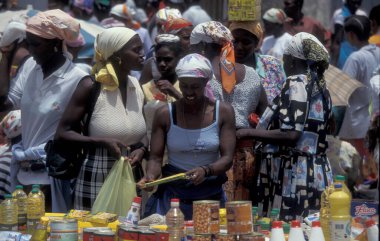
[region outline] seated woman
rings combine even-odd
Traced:
[[[266,110],[261,119],[259,125],[256,129],[243,129],[237,131],[237,138],[250,137],[273,145],[265,145],[260,149],[261,155],[255,156],[262,159],[257,161],[256,172],[258,176],[257,185],[252,192],[253,204],[262,207],[264,217],[272,208],[281,208],[281,220],[291,221],[301,216],[308,216],[310,211],[320,210],[320,197],[325,188],[332,183],[332,174],[330,164],[325,153],[328,147],[326,139],[327,130],[330,125],[328,121],[331,117],[331,99],[323,75],[329,64],[329,54],[320,41],[311,34],[300,32],[293,37],[284,54],[284,68],[288,77],[280,95],[274,101],[274,106]],[[271,111],[274,115],[268,115]],[[267,130],[262,130],[268,126]]]
[[[143,58],[142,43],[137,33],[130,29],[123,27],[114,27],[104,31],[97,36],[95,41],[96,63],[93,69],[96,81],[100,82],[101,86],[88,127],[88,136],[84,136],[76,132],[75,129],[86,114],[86,108],[92,92],[93,84],[90,78],[85,78],[80,82],[71,99],[64,113],[56,133],[56,140],[74,143],[88,148],[88,152],[76,182],[74,205],[75,209],[90,210],[108,174],[116,160],[122,155],[127,155],[126,151],[128,146],[135,150],[126,157],[132,165],[141,160],[146,150],[147,142],[145,120],[143,114],[144,95],[136,78],[128,75],[131,70],[138,70],[142,68]]]
[[[180,206],[187,220],[192,219],[192,202],[196,200],[220,200],[224,206],[225,196],[221,185],[226,181],[225,172],[231,167],[233,153],[235,146],[235,138],[231,138],[235,133],[234,109],[227,103],[216,101],[212,101],[203,95],[207,83],[213,74],[211,63],[203,56],[196,54],[190,54],[181,59],[178,64],[176,70],[183,96],[180,100],[164,106],[157,110],[153,124],[150,158],[148,162],[145,176],[137,185],[143,188],[145,183],[155,180],[162,174],[163,177],[183,172],[187,173],[189,180],[173,182],[160,186],[147,203],[145,215],[156,213],[165,215],[170,207],[170,199],[174,197],[181,199]],[[168,164],[162,168],[162,164],[165,147],[166,145],[168,152]]]

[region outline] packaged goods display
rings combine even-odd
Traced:
[[[226,204],[227,216],[227,231],[229,234],[233,234],[237,235],[242,234],[247,234],[252,233],[253,229],[252,220],[252,212],[251,214],[252,207],[252,203],[248,201],[235,201],[231,202],[227,202]]]
[[[76,219],[64,219],[62,220],[51,220],[50,223],[50,240],[53,241],[63,241],[70,240],[74,241],[78,240],[78,220]]]
[[[210,201],[204,200],[206,201],[197,201],[193,202],[193,212],[194,230],[195,234],[215,234],[219,233],[219,201]]]

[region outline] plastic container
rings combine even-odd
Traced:
[[[2,201],[0,205],[0,231],[18,231],[18,212],[17,201],[13,199],[11,194],[4,194],[5,200]]]
[[[366,221],[367,233],[368,241],[378,241],[379,239],[379,231],[378,227],[374,221],[375,220],[370,219]]]
[[[258,207],[254,206],[253,208],[252,206],[252,214],[253,224],[256,224],[258,219],[258,215],[257,210],[258,212]]]
[[[15,190],[12,194],[13,199],[17,200],[18,212],[18,231],[22,233],[25,233],[26,231],[26,212],[27,194],[24,192],[23,187],[22,185],[17,185]]]
[[[137,227],[138,226],[138,222],[140,219],[140,213],[141,201],[141,197],[135,197],[133,200],[132,204],[127,214],[126,221],[127,224]]]
[[[193,240],[194,232],[194,224],[192,220],[189,220],[184,222],[185,226],[185,240],[187,241],[191,241]]]
[[[350,241],[351,229],[351,217],[350,213],[351,201],[350,196],[342,189],[343,187],[341,183],[337,183],[339,184],[334,184],[334,191],[329,195],[330,211],[330,241]]]
[[[321,227],[326,241],[330,241],[330,214],[329,205],[330,207],[329,201],[329,197],[330,195],[334,190],[333,186],[328,186],[323,192],[321,196],[321,200],[320,219]]]
[[[285,222],[283,224],[284,236],[285,234],[285,240],[288,241],[289,237],[290,229],[290,224]]]
[[[39,189],[33,188],[35,189],[32,189],[31,193],[28,197],[27,202],[27,233],[32,234],[36,226],[39,222],[41,217],[44,216],[44,204],[43,206],[44,201],[39,193]]]
[[[271,234],[270,241],[285,241],[285,237],[284,232],[282,226],[282,222],[280,221],[273,221],[272,223]]]
[[[179,207],[179,199],[175,198],[171,199],[171,207],[169,211],[167,212],[166,217],[166,222],[168,227],[167,230],[169,233],[169,240],[172,241],[182,241],[180,240],[184,238],[184,216],[182,212]]]
[[[324,235],[321,226],[320,221],[313,221],[312,223],[312,227],[310,236],[309,241],[325,241]]]
[[[43,192],[41,191],[40,186],[39,184],[33,184],[32,186],[32,190],[34,189],[37,189],[38,191],[38,195],[42,198],[43,202],[42,205],[43,205],[42,209],[45,213],[46,208],[45,210],[45,196]],[[28,197],[32,195],[32,191],[31,191],[28,195]]]
[[[47,240],[48,236],[48,230],[47,232],[48,227],[48,223],[50,221],[46,218],[41,218],[39,223],[36,226],[34,231],[33,232],[31,239],[31,241],[43,241]]]
[[[352,199],[352,195],[345,182],[346,182],[346,177],[342,175],[336,175],[335,177],[334,184],[338,184],[338,183],[342,184],[342,188],[344,192],[345,191],[350,197],[350,199]]]
[[[303,232],[300,221],[296,220],[293,220],[291,223],[291,227],[289,235],[288,241],[305,241],[304,235]]]

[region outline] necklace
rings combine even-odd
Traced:
[[[184,123],[184,128],[186,136],[187,141],[189,146],[192,147],[193,160],[197,160],[198,154],[200,152],[204,149],[204,145],[205,145],[202,141],[198,142],[196,139],[194,143],[191,143],[188,133],[188,127],[187,122],[185,117],[185,113],[184,108],[185,110],[185,106],[183,103],[182,108],[182,116]],[[207,103],[207,99],[206,99],[203,104],[203,105],[202,113],[201,126],[203,122],[205,117]]]

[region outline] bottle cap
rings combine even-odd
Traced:
[[[14,188],[19,189],[23,189],[23,186],[22,185],[18,185]]]
[[[280,213],[280,208],[273,208],[272,210],[278,212],[276,213]]]
[[[342,175],[336,175],[335,178],[336,181],[345,181],[346,179],[346,177]]]
[[[271,218],[273,216],[277,216],[278,212],[276,210],[272,210],[270,214]]]
[[[31,192],[34,193],[38,193],[40,191],[36,188],[33,188]]]
[[[340,183],[336,183],[338,184],[334,184],[334,188],[342,188],[342,184]]]
[[[299,220],[294,220],[292,221],[291,222],[291,228],[300,228],[301,226],[301,224]]]
[[[189,221],[185,221],[184,223],[186,227],[193,227],[194,225],[193,221],[191,220],[187,220]]]
[[[270,228],[270,224],[268,223],[264,223],[266,222],[259,224],[261,225],[261,229],[264,230],[269,230]]]
[[[365,223],[367,228],[372,227],[370,226],[376,225],[375,221],[371,219],[368,219],[368,221],[367,219]]]
[[[289,234],[290,230],[290,224],[289,224],[285,222],[283,224],[283,229],[285,234]]]
[[[253,208],[252,206],[252,211],[256,211],[257,213],[258,207],[254,206]]]
[[[272,224],[272,228],[282,228],[282,221],[273,221]]]
[[[5,194],[4,197],[5,199],[9,199],[13,197],[12,196],[11,194]]]
[[[320,221],[313,221],[312,223],[312,227],[321,227]]]
[[[138,197],[138,196],[134,198],[133,201],[134,203],[141,204],[141,197]]]
[[[37,188],[38,188],[39,190],[40,186],[39,184],[33,184],[32,187],[32,189]]]
[[[179,203],[180,200],[177,198],[173,198],[172,197],[171,202],[175,202]]]

